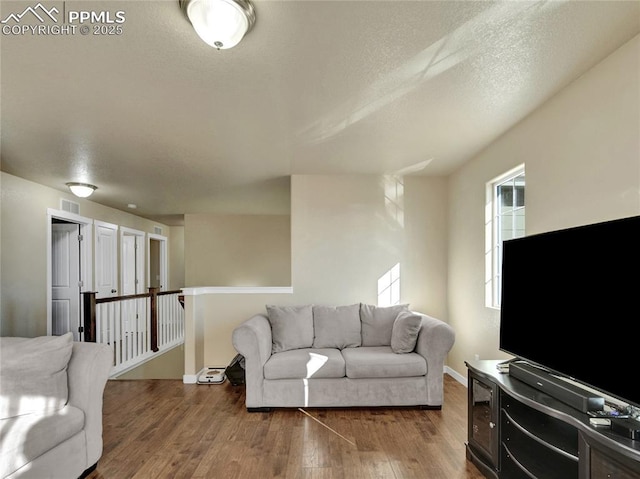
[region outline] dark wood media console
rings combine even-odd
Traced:
[[[466,445],[467,459],[473,462],[486,477],[497,479],[573,479],[640,479],[640,441],[636,441],[614,433],[607,427],[594,427],[589,422],[589,416],[518,380],[498,371],[499,360],[466,361],[468,372],[468,441]]]

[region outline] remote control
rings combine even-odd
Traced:
[[[598,410],[594,411],[589,411],[588,414],[593,417],[608,418],[629,418],[629,415],[616,410]]]

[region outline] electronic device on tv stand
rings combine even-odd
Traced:
[[[595,411],[600,411],[604,409],[605,402],[604,398],[585,389],[557,378],[545,370],[531,365],[525,362],[513,362],[509,364],[509,374],[537,389],[543,391],[558,400],[582,412]]]
[[[633,440],[640,440],[640,421],[634,419],[628,418],[611,418],[611,430],[616,433],[624,436]]]

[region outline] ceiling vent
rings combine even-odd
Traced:
[[[75,214],[79,214],[80,210],[80,206],[79,203],[74,202],[67,199],[61,198],[60,201],[60,209],[63,211],[69,212]]]

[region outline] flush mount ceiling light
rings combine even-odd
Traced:
[[[74,182],[69,182],[65,184],[68,186],[72,193],[78,197],[85,198],[90,196],[97,188],[96,186],[90,184]]]
[[[256,18],[254,8],[248,0],[178,0],[187,17],[202,40],[211,46],[219,50],[232,48],[239,43],[247,32],[253,27]]]

